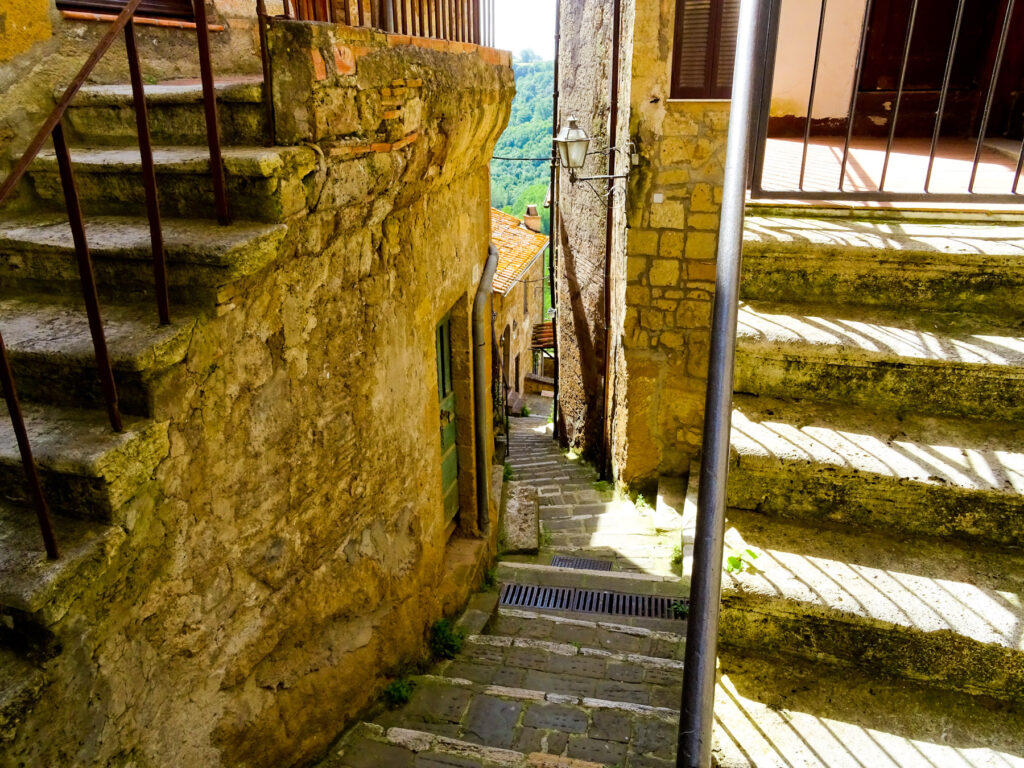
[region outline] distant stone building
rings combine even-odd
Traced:
[[[549,238],[541,233],[540,217],[536,213],[536,206],[530,206],[534,213],[529,212],[523,220],[491,207],[491,238],[499,253],[498,266],[493,285],[493,308],[495,333],[498,339],[502,376],[510,400],[524,392],[526,377],[534,368],[533,330],[544,320],[544,265],[543,258],[548,246]]]

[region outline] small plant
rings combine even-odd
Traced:
[[[509,462],[505,462],[503,469],[503,480],[507,482],[514,480],[514,472]]]
[[[681,544],[676,544],[673,549],[672,554],[671,564],[674,566],[680,566],[682,563],[684,558],[682,546]]]
[[[411,697],[415,683],[407,678],[400,678],[393,681],[386,686],[383,691],[383,698],[386,705],[389,709],[395,709],[407,703]]]
[[[594,489],[600,493],[613,493],[615,489],[614,483],[604,480],[598,480],[593,483]]]
[[[523,417],[527,417],[531,415],[528,405],[524,404],[521,410],[521,414]]]
[[[543,529],[540,535],[540,547],[550,547],[552,543],[552,535],[550,530]]]
[[[495,589],[497,585],[497,566],[492,566],[486,570],[483,578],[482,585],[483,589],[487,591],[491,591]]]
[[[581,642],[577,641],[572,641],[572,645],[574,646],[577,651],[581,650],[582,646]]]
[[[689,611],[689,605],[681,600],[676,600],[671,605],[671,610],[674,618],[679,619],[684,619],[688,617]]]
[[[637,511],[643,513],[649,513],[653,511],[653,509],[647,499],[642,494],[638,494],[634,497],[633,502],[634,506]]]
[[[466,634],[464,629],[456,626],[449,619],[443,618],[435,622],[431,628],[429,645],[432,655],[435,659],[453,659],[462,649]]]
[[[753,549],[748,548],[740,552],[731,554],[726,557],[725,562],[725,568],[728,573],[733,574],[737,574],[746,571],[753,571],[757,570],[753,562],[761,555]]]

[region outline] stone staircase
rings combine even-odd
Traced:
[[[172,299],[172,324],[160,327],[156,317],[149,239],[129,88],[125,86],[86,86],[68,113],[76,175],[101,299],[101,307],[125,428],[114,434],[107,420],[53,153],[43,153],[32,166],[16,208],[0,213],[0,323],[9,352],[29,435],[55,525],[60,559],[46,561],[34,513],[27,503],[23,469],[7,413],[0,420],[0,662],[4,680],[0,696],[0,752],[22,714],[34,704],[45,684],[47,663],[63,652],[64,639],[56,631],[72,605],[99,590],[115,589],[111,575],[131,561],[134,529],[147,526],[156,466],[170,454],[169,426],[189,400],[186,371],[199,317],[214,311],[238,281],[260,270],[277,257],[284,230],[281,219],[305,207],[304,175],[317,167],[313,149],[262,146],[260,82],[226,80],[218,85],[234,223],[223,228],[214,221],[200,89],[191,82],[148,86],[157,166]]]

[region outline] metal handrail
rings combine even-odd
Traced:
[[[696,527],[677,752],[677,768],[706,768],[710,766],[722,571],[726,494],[730,443],[731,417],[743,224],[752,119],[754,115],[755,77],[758,70],[758,30],[768,18],[770,0],[742,0],[735,58],[722,206],[717,249],[717,273],[713,312]]]
[[[134,17],[142,0],[129,0],[102,37],[33,138],[12,171],[0,185],[0,206],[7,202],[48,139],[52,140],[76,255],[95,357],[109,420],[113,431],[121,432],[123,428],[116,387],[101,315],[97,287],[70,152],[63,128],[63,120],[72,101],[119,34],[124,32],[139,143],[145,199],[150,228],[157,309],[161,325],[170,323],[166,262],[152,145],[134,22]],[[48,557],[55,559],[58,553],[51,517],[29,441],[7,350],[0,334],[0,379]],[[216,213],[221,224],[229,223],[229,215],[209,44],[209,33],[204,0],[193,0]]]

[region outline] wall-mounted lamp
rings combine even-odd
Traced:
[[[558,134],[554,141],[558,151],[560,165],[569,170],[569,178],[571,183],[604,180],[609,182],[609,187],[614,180],[628,178],[628,174],[612,175],[577,176],[576,172],[583,167],[588,154],[604,154],[619,151],[617,147],[610,147],[606,152],[594,153],[588,152],[592,140],[579,125],[576,116],[570,116],[567,123]]]

